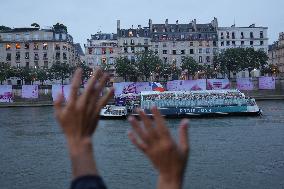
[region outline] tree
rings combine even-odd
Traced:
[[[2,86],[3,82],[4,81],[9,77],[9,72],[10,68],[9,64],[2,62],[0,64],[0,83]]]
[[[158,78],[162,77],[166,80],[168,80],[169,76],[171,76],[172,72],[172,68],[170,64],[168,63],[160,63],[162,64],[157,67],[155,72],[157,73],[158,77]]]
[[[272,75],[276,75],[277,76],[280,72],[279,68],[278,66],[273,64],[269,64],[269,65],[262,68],[262,73],[264,74],[268,74],[272,76]]]
[[[57,24],[53,25],[53,29],[56,31],[62,32],[63,31],[67,33],[67,26],[63,25],[65,24],[55,23]]]
[[[204,73],[206,79],[213,78],[214,78],[215,74],[215,72],[214,68],[209,65],[203,65],[201,66],[200,64],[199,69],[200,70]]]
[[[147,82],[149,78],[156,73],[157,67],[161,66],[162,62],[158,55],[157,55],[152,51],[143,51],[142,53],[138,53],[134,56],[136,56],[136,64],[138,71],[140,77],[144,80],[144,78]]]
[[[249,71],[249,75],[253,69],[260,69],[264,67],[267,63],[268,58],[265,52],[261,51],[256,51],[252,48],[230,48],[232,49],[227,49],[224,51],[220,53],[215,55],[213,60],[215,68],[222,73],[226,72],[229,78],[230,78],[230,73],[235,73],[246,69]]]
[[[124,81],[130,80],[137,76],[137,70],[135,66],[135,62],[131,61],[126,57],[118,57],[116,60],[115,66],[116,72],[120,77],[123,77]]]
[[[83,62],[84,63],[79,63],[75,66],[78,68],[81,68],[82,70],[82,82],[84,82],[84,81],[89,79],[91,77],[92,73],[93,70],[89,67]]]
[[[190,76],[194,77],[199,69],[199,66],[197,62],[192,57],[188,56],[187,56],[182,59],[182,63],[181,67],[183,71],[186,71],[188,75],[187,75],[189,79],[189,75]]]
[[[71,75],[72,71],[72,67],[69,66],[69,64],[63,63],[57,63],[53,64],[49,70],[49,79],[52,79],[61,80],[61,84],[63,85],[65,79],[69,78]]]
[[[36,28],[40,28],[40,25],[36,23],[32,23],[31,26]]]
[[[48,80],[48,75],[47,71],[49,70],[39,69],[36,71],[36,75],[37,81],[38,79],[41,83],[42,86],[43,84],[43,82],[47,80]]]
[[[11,28],[3,25],[0,26],[0,31],[4,31],[11,30]]]

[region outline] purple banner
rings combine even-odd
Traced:
[[[237,78],[237,89],[242,90],[253,90],[254,88],[253,82],[252,78]]]
[[[204,79],[199,79],[197,80],[180,80],[168,81],[167,84],[167,90],[170,91],[191,91],[202,90],[206,90],[206,80]]]
[[[275,78],[273,77],[259,77],[259,89],[268,89],[272,90],[275,89]]]
[[[38,97],[38,85],[22,85],[22,98],[37,99]]]
[[[152,86],[151,82],[121,82],[119,83],[114,83],[113,85],[115,89],[115,96],[120,96],[122,94],[138,94],[142,92],[140,91],[152,91]]]
[[[52,97],[54,102],[57,98],[59,94],[63,94],[63,95],[66,101],[69,97],[70,93],[70,85],[52,85]]]
[[[215,90],[226,89],[230,89],[230,83],[228,79],[208,79],[207,82],[207,89],[210,90]]]
[[[11,97],[13,97],[12,92],[12,85],[0,85],[0,102],[13,102],[13,98]]]

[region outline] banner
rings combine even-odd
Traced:
[[[237,78],[237,89],[242,90],[253,90],[254,88],[253,82],[252,78]]]
[[[207,79],[207,90],[215,90],[226,89],[230,89],[230,83],[228,79]]]
[[[273,77],[259,77],[259,89],[275,89],[275,78]]]
[[[22,85],[22,98],[37,99],[38,97],[38,85]]]
[[[193,91],[202,90],[206,90],[206,80],[204,79],[199,79],[197,80],[180,80],[168,81],[167,84],[167,90],[170,91]]]
[[[13,102],[13,98],[11,97],[13,97],[12,92],[12,85],[0,85],[0,102]]]
[[[131,94],[129,93],[138,94],[142,92],[140,91],[152,91],[152,86],[151,82],[121,82],[119,83],[115,83],[113,84],[115,91],[115,96],[120,96],[122,94]]]
[[[72,86],[68,85],[52,85],[52,97],[54,102],[57,98],[59,94],[63,94],[63,95],[66,101],[69,97],[70,93],[70,87]]]

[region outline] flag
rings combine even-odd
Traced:
[[[128,85],[124,87],[122,93],[124,94],[133,93],[137,93],[136,90],[137,92],[136,88],[136,84],[134,83],[129,85]]]
[[[164,92],[165,90],[163,86],[159,83],[155,82],[152,82],[152,90],[155,91]]]

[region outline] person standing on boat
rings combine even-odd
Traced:
[[[81,80],[82,70],[78,69],[75,73],[72,81],[70,97],[66,103],[64,103],[64,96],[60,94],[54,104],[55,108],[55,115],[65,135],[67,142],[70,157],[72,164],[72,170],[73,180],[71,184],[71,189],[106,189],[106,186],[99,174],[94,156],[93,149],[92,137],[95,132],[99,122],[99,114],[101,110],[107,103],[109,99],[113,96],[114,91],[113,87],[107,94],[100,95],[103,90],[108,79],[108,76],[99,70],[95,72],[94,76],[89,80],[86,88],[82,95],[78,96]],[[138,111],[142,124],[137,121],[133,116],[129,118],[133,130],[129,132],[129,138],[133,144],[149,158],[159,175],[158,177],[157,188],[162,189],[178,189],[182,188],[183,178],[189,154],[189,147],[187,127],[189,121],[185,120],[181,122],[179,130],[179,141],[177,144],[171,136],[164,119],[156,107],[151,109],[154,120],[149,119],[143,111],[139,110]]]

